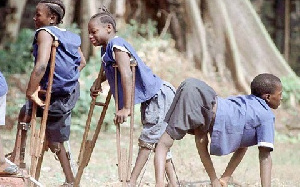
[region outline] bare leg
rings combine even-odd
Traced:
[[[20,160],[20,166],[25,168],[25,164],[24,162],[25,156],[25,152],[27,136],[27,130],[25,130],[23,129],[23,125],[20,123],[30,123],[31,117],[31,116],[26,115],[25,109],[24,105],[20,110],[18,118],[18,124],[16,137],[15,142],[15,146],[11,156],[10,159],[12,162],[16,162],[15,158],[16,158],[17,155],[15,154],[19,151],[20,155],[18,155]],[[20,142],[20,145],[18,145],[18,142]],[[20,138],[20,140],[18,139]],[[19,136],[20,134],[20,137]]]
[[[198,152],[200,156],[201,161],[203,164],[206,171],[207,172],[213,187],[216,187],[221,186],[216,174],[211,158],[208,152],[208,139],[207,132],[203,132],[198,128],[196,129],[195,130],[195,141]]]
[[[130,182],[130,186],[136,186],[136,182],[147,160],[151,151],[151,150],[147,148],[141,147],[139,150],[139,152],[136,160],[135,165],[131,174]]]
[[[17,165],[12,165],[11,163],[7,162],[5,158],[3,146],[2,141],[0,136],[0,172],[3,172],[11,174],[15,174],[18,170],[19,169],[15,166]]]
[[[166,156],[168,151],[171,147],[173,144],[174,140],[165,132],[161,137],[157,145],[156,150],[154,162],[155,167],[155,171],[156,187],[164,187],[164,175],[166,167]]]
[[[170,187],[174,187],[178,186],[177,181],[177,180],[174,168],[172,162],[171,158],[170,160],[169,158],[166,162],[166,168],[165,168],[167,176],[169,180],[169,182],[168,186]]]
[[[66,182],[68,183],[72,183],[74,182],[74,178],[71,168],[69,160],[67,156],[67,154],[64,146],[63,143],[60,143],[60,148],[61,148],[59,152],[57,154],[58,158],[60,162],[64,173],[66,178]]]
[[[220,179],[220,184],[221,182],[222,186],[228,186],[228,182],[230,179],[237,166],[239,165],[245,154],[247,150],[247,148],[239,148],[233,155],[230,160],[223,174]]]
[[[0,136],[0,166],[4,164],[6,164],[4,152],[1,138]]]

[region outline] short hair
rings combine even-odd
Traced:
[[[94,15],[90,18],[90,20],[95,19],[97,18],[100,23],[107,23],[111,24],[115,32],[117,32],[115,19],[114,18],[110,12],[109,12],[105,6],[102,7],[98,9],[100,9],[100,12]]]
[[[42,0],[38,3],[43,3],[49,8],[50,12],[56,15],[57,15],[57,24],[62,23],[62,19],[64,18],[65,12],[65,6],[61,0]]]
[[[256,95],[254,96],[260,97],[264,94],[273,94],[276,90],[277,86],[281,84],[281,80],[273,74],[272,74],[265,73],[257,75],[252,81],[251,84],[251,94]]]

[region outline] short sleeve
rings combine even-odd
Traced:
[[[256,128],[257,130],[257,140],[258,144],[256,144],[260,147],[266,147],[271,149],[272,151],[274,148],[274,118],[269,120],[268,120],[261,123],[261,125]]]
[[[113,47],[111,48],[114,48],[119,49],[119,50],[127,53],[130,54],[130,53],[125,47],[117,45],[113,45]],[[112,50],[113,54],[113,58],[115,61],[115,54],[113,50]]]

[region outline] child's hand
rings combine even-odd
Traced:
[[[127,121],[127,118],[130,114],[130,109],[124,108],[122,109],[116,112],[118,113],[115,114],[114,123],[117,124],[122,124],[122,123]]]
[[[43,102],[38,96],[38,92],[40,91],[40,87],[38,87],[38,89],[34,91],[29,90],[27,89],[26,93],[26,97],[37,104],[38,105],[42,107],[45,106],[44,100]]]
[[[96,88],[96,80],[91,87],[90,90],[90,96],[93,98],[98,96],[100,91],[101,92],[102,92],[102,88],[100,84],[100,88]]]
[[[231,177],[221,177],[219,180],[221,185],[223,186],[221,187],[227,187],[228,185],[228,183]]]
[[[221,184],[219,180],[217,179],[216,179],[212,181],[211,182],[212,187],[221,187]]]

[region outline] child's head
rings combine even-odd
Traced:
[[[112,37],[114,36],[117,31],[116,30],[116,24],[115,20],[112,15],[108,12],[106,8],[101,8],[102,11],[101,12],[96,14],[91,17],[89,22],[88,25],[89,36],[90,40],[94,46],[97,46],[106,45],[107,41]]]
[[[62,20],[65,14],[65,7],[62,1],[60,0],[41,0],[36,7],[36,12],[34,18],[35,26],[37,29],[42,27],[45,26],[56,25],[62,22]]]
[[[281,82],[279,78],[272,74],[271,74],[263,73],[265,74],[260,74],[254,78],[252,82],[251,83],[251,94],[252,94],[265,100],[266,102],[271,108],[276,109],[277,109],[280,104],[280,102],[282,94],[282,86]]]

